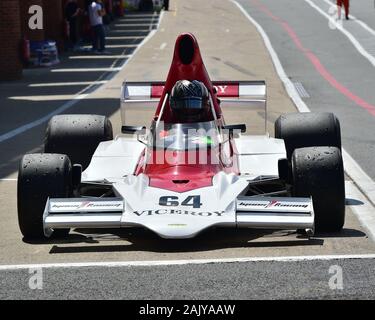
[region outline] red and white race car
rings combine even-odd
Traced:
[[[113,139],[112,125],[106,117],[97,115],[59,115],[51,119],[46,130],[45,153],[24,155],[20,165],[18,183],[18,213],[20,229],[25,238],[47,238],[53,235],[67,235],[72,228],[107,228],[146,227],[164,238],[189,238],[210,227],[226,227],[304,230],[310,235],[315,231],[339,231],[343,227],[345,215],[344,173],[341,152],[340,126],[336,117],[329,113],[299,113],[280,116],[275,124],[275,138],[271,138],[264,130],[267,123],[266,110],[266,87],[264,81],[211,81],[205,68],[196,39],[192,34],[182,34],[177,38],[172,64],[166,81],[157,83],[124,83],[121,94],[123,123],[122,134]],[[143,110],[156,110],[150,128],[129,126],[126,121],[131,112],[142,115]],[[245,124],[229,125],[225,123],[223,114],[227,111],[251,122],[250,135],[244,135],[246,128]],[[254,134],[261,128],[264,134]]]

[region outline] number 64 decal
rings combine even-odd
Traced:
[[[194,208],[200,208],[202,205],[199,194],[194,196],[189,196],[184,200],[180,203],[179,198],[176,196],[166,196],[160,197],[159,201],[159,205],[162,206],[190,206]]]

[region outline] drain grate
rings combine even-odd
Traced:
[[[310,96],[302,84],[302,83],[299,82],[295,82],[294,85],[297,91],[301,98],[310,98]]]

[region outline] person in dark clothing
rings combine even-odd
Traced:
[[[69,24],[69,39],[73,48],[75,48],[77,44],[78,40],[77,31],[78,23],[78,16],[80,15],[81,11],[77,3],[77,0],[68,0],[70,1],[66,4],[65,11],[65,17],[67,21]]]
[[[169,9],[169,0],[164,0],[164,8],[167,12]]]

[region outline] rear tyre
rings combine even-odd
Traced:
[[[46,238],[43,227],[43,215],[48,197],[59,198],[63,198],[71,196],[73,191],[72,180],[72,168],[70,160],[66,155],[52,154],[28,154],[23,157],[20,164],[19,171],[17,191],[18,213],[18,221],[21,232],[26,239],[42,239]],[[65,236],[69,233],[69,229],[58,229],[51,234],[56,237],[60,237]]]
[[[335,147],[311,147],[296,149],[293,154],[291,163],[292,167],[292,176],[293,182],[292,189],[293,196],[300,197],[312,197],[315,215],[315,229],[319,232],[334,232],[342,230],[345,220],[345,191],[343,163],[341,153],[339,149]]]
[[[288,159],[290,159],[295,149],[300,148],[318,146],[329,146],[336,147],[341,150],[341,134],[339,121],[333,113],[292,113],[290,114],[281,115],[275,122],[275,137],[279,139],[283,139],[285,143]]]
[[[44,151],[48,153],[67,154],[73,165],[74,164],[81,164],[84,171],[87,168],[96,149],[101,141],[113,140],[113,134],[112,125],[107,117],[98,115],[59,115],[53,117],[49,122],[46,130],[45,139],[45,146]]]

